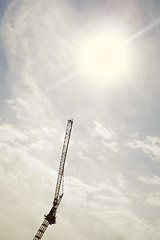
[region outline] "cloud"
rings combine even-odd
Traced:
[[[157,236],[159,223],[156,216],[157,227],[139,212],[134,205],[142,206],[141,200],[146,196],[144,190],[138,195],[136,180],[129,174],[130,170],[128,152],[121,155],[126,149],[121,149],[120,141],[121,137],[115,127],[115,122],[121,122],[113,110],[118,102],[117,91],[106,90],[109,98],[114,96],[114,102],[109,115],[106,109],[106,100],[97,89],[84,88],[86,79],[80,79],[75,60],[77,46],[83,37],[81,26],[81,20],[88,11],[78,13],[72,6],[71,1],[50,1],[12,0],[8,6],[4,16],[1,20],[1,39],[6,57],[6,83],[10,93],[4,100],[5,114],[0,119],[0,144],[1,158],[0,169],[1,191],[1,212],[4,217],[1,221],[2,230],[0,235],[2,239],[28,239],[28,236],[33,236],[42,222],[44,213],[49,211],[53,198],[65,127],[67,118],[73,115],[76,123],[73,130],[67,163],[65,183],[65,196],[58,210],[57,217],[58,224],[45,234],[47,239],[52,238],[54,233],[56,239],[76,239],[81,240],[86,239],[109,239],[113,240],[122,239],[131,239],[151,240],[150,232]],[[146,154],[159,162],[159,152],[158,148],[160,141],[157,137],[148,137],[143,141],[138,139],[130,141],[128,147],[136,149],[140,149]],[[152,179],[144,173],[143,177],[139,177],[139,181],[155,186],[159,186],[159,178],[156,174]],[[149,194],[145,206],[158,206],[159,195],[153,196],[149,190]],[[83,80],[82,86],[78,81],[67,83],[73,76],[75,80]],[[110,116],[110,120],[106,120],[106,115]],[[86,25],[86,17],[82,26]],[[139,138],[138,133],[133,138]],[[128,161],[121,161],[124,157]],[[94,118],[99,116],[99,121]],[[122,110],[123,114],[127,108]],[[95,22],[96,17],[92,16]],[[102,111],[101,115],[96,115]],[[124,105],[123,100],[120,104]]]
[[[99,237],[109,237],[112,239],[116,239],[117,236],[123,239],[130,234],[132,237],[129,239],[133,239],[136,237],[141,237],[141,239],[146,239],[148,225],[141,219],[136,215],[132,209],[132,205],[131,200],[127,195],[122,186],[122,190],[113,185],[106,182],[94,186],[92,185],[85,184],[81,181],[74,178],[67,178],[66,182],[67,188],[65,197],[66,205],[71,204],[72,206],[72,212],[66,209],[63,213],[65,212],[65,216],[66,218],[68,213],[71,217],[68,221],[72,221],[74,218],[74,224],[79,231],[80,235],[84,237],[89,236],[96,240]],[[82,223],[83,216],[85,216],[85,219]],[[90,229],[94,229],[95,230],[90,232]],[[87,225],[88,232],[85,227]],[[90,220],[94,218],[94,221]],[[121,179],[123,178],[121,175]]]
[[[120,149],[117,142],[114,142],[108,143],[104,141],[102,141],[103,146],[107,147],[108,148],[113,152],[118,152],[119,148]]]
[[[88,130],[90,134],[93,138],[95,138],[100,141],[100,142],[103,146],[103,147],[107,148],[112,152],[116,152],[120,149],[119,148],[118,142],[114,141],[117,140],[117,135],[110,127],[106,128],[100,121],[98,122],[96,122],[98,121],[94,122],[94,127],[89,127]]]
[[[114,136],[116,135],[111,128],[108,128],[108,129],[103,126],[100,122],[95,122],[94,125],[95,126],[93,132],[93,136],[97,136],[101,137],[105,140],[109,140]]]
[[[149,177],[139,176],[138,179],[144,183],[152,185],[156,185],[159,186],[160,184],[160,178],[157,176]]]
[[[157,193],[154,192],[154,193],[149,194],[146,199],[145,203],[146,205],[157,209],[157,206],[159,209],[160,205],[160,195],[157,191]]]
[[[160,162],[160,138],[156,137],[147,136],[144,141],[139,140],[135,140],[131,141],[128,143],[127,144],[129,147],[142,150],[144,154],[145,154],[154,161],[156,162]]]
[[[64,2],[58,3],[55,1],[48,1],[48,5],[42,1],[37,1],[33,3],[23,0],[25,1],[13,1],[9,4],[1,25],[1,35],[3,39],[8,68],[7,69],[6,80],[11,93],[11,96],[7,102],[13,110],[13,115],[8,115],[11,117],[19,124],[23,122],[23,125],[36,125],[42,122],[46,123],[51,122],[61,112],[61,103],[63,103],[62,94],[53,93],[48,96],[46,93],[46,89],[51,89],[70,74],[74,65],[73,59],[74,53],[74,36],[75,34],[73,24],[70,26],[70,19],[72,15],[72,11],[68,4]],[[67,15],[69,11],[71,15]]]
[[[89,148],[88,144],[84,143],[83,141],[79,141],[78,143],[82,149],[86,152],[88,151],[88,146]]]
[[[1,236],[4,234],[9,237],[13,236],[17,236],[17,232],[19,235],[19,237],[26,237],[23,235],[29,235],[30,229],[28,224],[28,220],[32,218],[33,225],[42,209],[47,211],[47,192],[52,188],[51,186],[56,178],[57,172],[50,167],[46,160],[42,155],[48,155],[47,159],[49,159],[49,156],[52,151],[49,149],[43,149],[43,153],[38,150],[35,154],[31,148],[32,142],[36,143],[38,141],[37,137],[41,137],[38,135],[38,131],[33,133],[28,128],[28,131],[25,131],[13,125],[6,123],[0,126],[0,150],[1,154],[0,175],[1,185],[2,183],[1,192],[1,206],[3,206],[1,210],[2,214],[7,217],[5,217],[5,223],[3,226],[4,231]],[[19,221],[20,223],[23,215],[23,223],[20,229],[15,226],[19,226]],[[12,230],[7,233],[8,228]],[[41,156],[44,159],[41,162]],[[53,200],[50,198],[50,202]]]
[[[157,215],[157,219],[158,218],[157,214],[156,209],[160,207],[160,196],[159,191],[160,179],[159,177],[155,175],[156,176],[149,177],[139,176],[138,179],[143,183],[149,188],[150,188],[150,191],[145,193],[144,202],[147,207],[152,209],[152,213],[155,212],[154,215],[154,219]]]

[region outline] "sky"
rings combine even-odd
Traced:
[[[64,196],[57,213],[57,224],[49,227],[42,239],[92,240],[102,239],[117,240],[154,240],[160,238],[160,129],[159,125],[160,117],[160,85],[159,81],[160,49],[160,2],[156,0],[112,1],[106,0],[33,0],[0,0],[0,183],[1,198],[0,199],[1,224],[0,239],[6,240],[11,239],[22,240],[33,239],[44,218],[44,214],[49,212],[52,205],[57,175],[67,120],[72,117],[74,121],[65,170],[65,181]],[[123,55],[116,55],[111,66],[111,60],[103,62],[97,56],[99,50],[108,58],[108,52],[113,52],[111,45],[103,49],[103,43],[107,44],[108,38],[112,34],[121,40],[121,45],[126,52],[126,64],[122,72],[117,72],[117,67],[121,66]]]

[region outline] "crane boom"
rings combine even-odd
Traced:
[[[60,191],[60,188],[62,183],[62,179],[64,171],[64,167],[67,153],[70,137],[72,128],[73,121],[74,120],[70,119],[67,124],[65,136],[64,143],[63,145],[61,157],[60,164],[59,168],[57,181],[55,193],[53,204],[54,204],[54,202],[58,200]]]
[[[64,172],[65,161],[66,159],[69,142],[70,139],[73,122],[72,118],[71,120],[70,118],[67,123],[66,131],[65,135],[64,142],[62,150],[61,158],[59,167],[57,180],[55,193],[53,203],[53,205],[48,215],[45,215],[45,218],[43,222],[37,232],[33,240],[37,240],[41,239],[48,226],[52,224],[56,223],[56,212],[61,200],[63,196],[63,191],[61,195],[60,192],[60,190],[62,183]]]

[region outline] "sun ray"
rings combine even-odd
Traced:
[[[124,43],[125,44],[127,44],[140,37],[157,26],[160,24],[160,18],[157,19],[153,22],[142,29],[127,39]]]
[[[157,18],[156,20],[145,27],[130,37],[123,41],[122,45],[126,45],[137,39],[142,36],[146,33],[154,28],[160,24],[160,18]],[[72,80],[73,79],[81,73],[86,71],[88,70],[84,67],[82,68],[78,68],[80,69],[76,71],[71,74],[65,78],[61,80],[57,81],[57,83],[50,87],[45,90],[45,94],[49,94],[52,90],[53,91],[68,81]]]

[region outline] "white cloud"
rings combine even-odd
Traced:
[[[53,1],[25,0],[19,1],[13,0],[9,5],[1,22],[1,38],[4,42],[4,49],[7,63],[6,80],[10,93],[6,100],[5,116],[0,118],[0,141],[1,161],[0,165],[1,195],[1,212],[4,217],[1,221],[2,230],[0,234],[1,239],[28,239],[28,236],[32,237],[41,223],[44,213],[48,211],[52,203],[62,143],[61,138],[65,131],[64,124],[69,115],[74,115],[76,119],[75,132],[71,141],[73,141],[69,162],[70,171],[66,173],[65,190],[65,196],[58,212],[58,224],[53,229],[47,232],[45,237],[52,238],[54,233],[55,238],[62,239],[66,238],[70,240],[75,239],[81,240],[86,239],[109,239],[113,240],[122,239],[137,239],[146,240],[149,226],[153,231],[157,237],[158,226],[155,230],[133,207],[133,195],[137,193],[133,187],[129,184],[128,169],[123,160],[123,167],[118,165],[121,159],[118,155],[120,148],[118,142],[118,137],[112,122],[104,124],[105,120],[105,105],[101,105],[103,112],[98,122],[92,117],[99,112],[99,103],[101,92],[97,94],[97,89],[94,90],[99,98],[94,103],[98,102],[94,109],[90,111],[93,98],[90,97],[88,107],[86,101],[85,94],[94,94],[88,89],[83,89],[78,82],[76,87],[72,85],[60,85],[59,80],[68,79],[72,76],[77,79],[74,60],[76,45],[81,39],[79,32],[79,20],[77,16],[82,16],[75,11],[67,1]],[[130,147],[142,149],[146,154],[159,160],[159,139],[150,137],[143,141],[136,140],[129,143]],[[143,182],[159,185],[159,178],[148,179],[144,176],[139,178]],[[154,198],[151,194],[146,203],[154,206],[158,205],[159,195]],[[138,133],[131,137],[139,137]],[[89,124],[88,133],[85,129]],[[88,123],[94,122],[93,127]],[[117,157],[109,159],[113,155]],[[57,89],[56,86],[63,86]]]
[[[133,236],[129,239],[135,239],[135,237],[141,237],[141,239],[146,239],[148,225],[133,212],[132,208],[131,199],[124,193],[124,189],[120,190],[115,186],[103,183],[93,186],[85,184],[83,182],[73,178],[67,178],[66,182],[68,187],[66,193],[65,197],[65,201],[67,201],[67,206],[71,204],[72,206],[72,213],[65,209],[65,216],[66,218],[68,213],[71,217],[70,222],[73,218],[75,227],[79,230],[81,236],[85,237],[89,236],[96,240],[99,237],[110,237],[112,240],[115,237],[120,237],[125,238],[126,234]],[[94,229],[94,232],[90,232],[89,228],[90,229]],[[88,231],[85,231],[85,224],[87,227]],[[86,219],[82,222],[83,215]],[[98,228],[95,226],[99,226]]]
[[[108,148],[112,151],[114,152],[118,152],[119,148],[120,149],[117,142],[112,142],[108,143],[102,140],[102,142],[103,146],[104,146]]]
[[[129,146],[129,147],[139,149],[141,150],[149,157],[154,161],[156,162],[160,162],[160,138],[156,137],[147,136],[145,140],[144,141],[138,140],[134,140],[126,144]]]
[[[151,207],[156,208],[158,207],[159,209],[160,205],[160,193],[154,192],[155,193],[151,193],[151,194],[147,196],[145,203],[147,205]]]
[[[138,179],[144,183],[154,185],[160,185],[160,178],[157,176],[149,177],[139,176]]]
[[[114,131],[110,128],[108,128],[108,129],[103,126],[100,122],[95,122],[94,124],[94,128],[93,133],[92,131],[93,136],[98,136],[104,139],[105,140],[109,140],[114,137],[116,136],[115,132],[112,132]]]
[[[88,144],[84,143],[83,141],[79,141],[78,143],[81,147],[83,151],[84,150],[86,153],[88,150],[88,146],[89,148]]]
[[[15,126],[11,125],[12,124],[2,123],[4,124],[0,125],[0,144],[8,143],[13,144],[17,141],[17,142],[19,141],[20,142],[24,142],[28,140],[28,137],[26,133],[22,130]]]
[[[108,149],[112,152],[117,152],[119,150],[119,146],[117,141],[117,135],[110,127],[106,128],[102,123],[98,122],[94,122],[94,127],[89,127],[88,130],[90,134],[92,137],[97,139],[103,147]]]
[[[118,185],[120,189],[125,190],[127,190],[128,186],[127,187],[127,182],[123,175],[118,173],[116,176]]]

